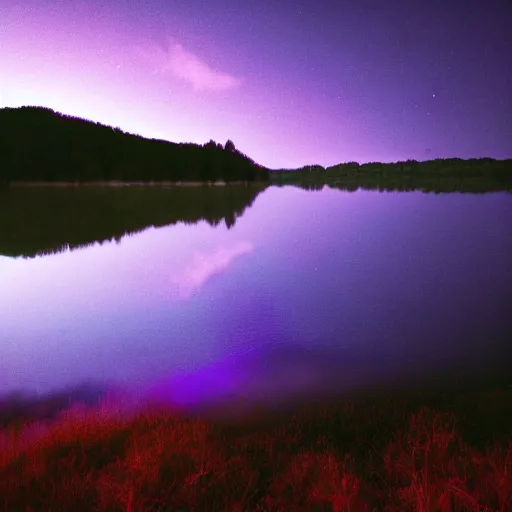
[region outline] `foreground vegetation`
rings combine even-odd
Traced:
[[[382,511],[512,511],[512,388],[503,388],[485,391],[410,397],[370,397],[353,401],[297,406],[292,410],[264,415],[252,414],[228,421],[204,414],[196,417],[156,406],[128,413],[108,407],[68,412],[38,428],[9,424],[2,429],[0,457],[0,509],[22,511],[68,511],[86,510],[109,511]]]

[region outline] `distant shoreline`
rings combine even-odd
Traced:
[[[110,187],[114,188],[140,186],[149,187],[159,186],[168,187],[212,187],[236,185],[252,186],[257,185],[269,185],[266,182],[234,181],[227,182],[223,181],[212,182],[190,181],[180,181],[176,182],[166,181],[149,181],[151,182],[137,181],[126,182],[120,181],[105,181],[83,182],[57,182],[35,181],[13,181],[8,184],[8,187],[60,187],[64,188],[79,187]]]

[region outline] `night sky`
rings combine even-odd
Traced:
[[[190,0],[0,0],[0,106],[41,105],[150,137],[203,143],[212,138],[223,143],[230,137],[238,148],[260,163],[276,169],[316,163],[326,165],[349,161],[387,161],[457,157],[485,157],[506,158],[512,156],[512,2],[508,0],[429,0],[292,1]]]

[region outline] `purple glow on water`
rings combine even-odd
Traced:
[[[0,258],[0,390],[21,388],[43,392],[85,381],[101,381],[136,390],[148,390],[184,405],[238,397],[273,402],[316,392],[339,391],[441,371],[489,371],[507,364],[506,349],[512,334],[509,306],[512,302],[512,237],[507,219],[512,217],[512,196],[504,193],[480,195],[403,193],[383,194],[368,192],[346,193],[327,189],[313,193],[287,187],[266,189],[229,231],[223,224],[213,227],[203,222],[193,225],[180,224],[146,231],[114,243],[31,259]]]

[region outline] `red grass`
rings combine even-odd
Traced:
[[[480,450],[466,442],[459,433],[460,417],[422,406],[411,412],[395,404],[390,408],[382,403],[369,405],[328,407],[299,410],[293,416],[260,423],[257,428],[242,424],[226,424],[187,417],[164,410],[151,410],[124,415],[98,410],[64,415],[31,436],[20,435],[12,429],[5,429],[0,436],[0,511],[74,511],[83,510],[136,512],[165,511],[330,511],[335,512],[406,511],[427,512],[486,511],[507,512],[512,510],[512,442],[492,443]]]

